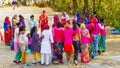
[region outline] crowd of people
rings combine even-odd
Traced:
[[[90,62],[90,60],[94,59],[97,55],[101,53],[106,51],[106,42],[105,44],[106,36],[106,26],[104,22],[104,19],[99,16],[96,12],[93,13],[93,17],[88,17],[91,16],[87,13],[86,12],[83,16],[78,12],[74,15],[73,20],[72,22],[71,22],[68,14],[64,12],[62,13],[62,17],[60,18],[56,13],[52,18],[52,29],[50,29],[50,27],[48,24],[48,17],[45,10],[44,9],[42,13],[39,17],[38,23],[35,21],[34,16],[35,15],[31,15],[28,23],[29,24],[25,23],[24,17],[22,15],[16,16],[18,15],[14,15],[11,22],[10,21],[8,15],[5,19],[4,24],[4,39],[5,43],[7,46],[10,45],[10,40],[14,39],[14,50],[16,54],[13,62],[16,64],[21,64],[26,66],[30,66],[30,64],[27,64],[27,57],[31,50],[32,58],[32,65],[39,64],[44,65],[44,64],[48,66],[50,63],[59,64],[64,64],[63,55],[64,52],[66,56],[66,60],[68,64],[69,65],[78,65],[79,58],[80,56],[80,59],[81,63],[85,64]],[[26,25],[30,28],[29,33],[26,33]],[[39,29],[41,34],[38,33],[38,31]],[[40,29],[38,28],[39,26],[40,28]],[[18,18],[19,16],[19,20]]]

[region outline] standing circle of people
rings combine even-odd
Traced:
[[[104,19],[96,15],[98,14],[94,12],[94,17],[92,18],[90,18],[88,13],[87,13],[82,17],[79,12],[76,13],[71,24],[70,19],[67,13],[65,12],[62,13],[62,17],[60,18],[56,13],[52,18],[52,29],[50,29],[50,27],[48,24],[48,17],[45,10],[43,10],[41,15],[39,17],[38,23],[35,21],[34,16],[35,15],[31,15],[29,21],[27,25],[24,18],[22,15],[16,16],[18,15],[14,15],[11,23],[8,16],[5,17],[4,24],[4,41],[6,46],[12,46],[16,54],[13,61],[16,64],[20,64],[20,63],[25,66],[29,66],[31,65],[27,63],[27,56],[30,54],[32,54],[32,65],[40,64],[43,65],[50,65],[50,63],[57,64],[64,64],[63,55],[64,52],[66,56],[66,60],[68,64],[69,65],[78,65],[78,61],[81,61],[81,63],[85,64],[90,62],[90,60],[94,59],[97,55],[101,53],[106,51],[106,26],[104,22]],[[26,36],[26,28],[28,24],[29,29],[30,27],[29,34],[28,32]],[[1,32],[0,35],[2,39],[3,40]],[[78,55],[80,55],[80,60],[77,58],[79,58]],[[38,30],[42,30],[39,33]],[[13,42],[10,41],[13,40]]]

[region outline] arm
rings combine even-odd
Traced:
[[[54,43],[52,32],[50,32],[50,42],[53,43]]]
[[[100,29],[104,30],[104,25],[98,24],[100,28]]]
[[[8,27],[6,23],[4,21],[4,25],[3,26],[5,31],[9,30],[8,29]]]

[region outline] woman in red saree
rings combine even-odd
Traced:
[[[11,38],[12,40],[12,35],[11,22],[9,21],[9,17],[7,17],[9,16],[5,17],[4,26],[4,37],[5,45],[7,45],[7,47],[10,43]]]
[[[42,13],[39,17],[39,18],[38,22],[41,29],[41,33],[44,29],[44,25],[47,24],[48,24],[48,17],[45,13],[45,11],[44,9]]]

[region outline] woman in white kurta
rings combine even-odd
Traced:
[[[49,26],[47,24],[43,27],[46,29],[42,32],[42,35],[45,37],[42,39],[41,46],[41,65],[42,63],[43,65],[45,60],[47,62],[44,64],[48,65],[49,65],[50,60],[50,56],[52,52],[51,53],[52,49],[51,51],[52,47],[51,49],[51,43],[53,43],[53,40],[52,31],[49,30]]]

